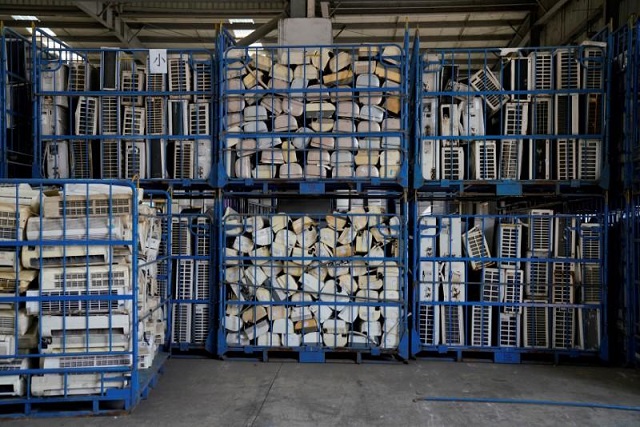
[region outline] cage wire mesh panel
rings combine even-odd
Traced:
[[[554,48],[482,49],[429,49],[425,54],[414,49],[415,138],[414,188],[426,190],[463,188],[502,195],[522,194],[522,186],[555,190],[550,184],[606,187],[608,180],[603,174],[608,159],[605,121],[608,103],[608,70],[607,43],[588,41],[580,45]]]
[[[407,207],[404,198],[375,195],[362,199],[352,198],[324,199],[321,205],[312,212],[294,213],[282,198],[239,198],[226,194],[220,205],[221,227],[219,238],[220,256],[219,280],[220,284],[218,346],[218,355],[225,356],[237,353],[264,353],[276,350],[292,352],[301,361],[324,361],[327,353],[350,353],[358,357],[391,355],[406,359],[408,354],[407,301]]]
[[[408,62],[406,52],[407,34],[404,46],[386,44],[289,47],[285,46],[254,48],[232,47],[226,50],[221,61],[220,109],[219,118],[219,186],[231,189],[243,186],[257,188],[273,187],[295,189],[308,193],[323,193],[326,187],[348,183],[399,188],[408,185]]]
[[[213,80],[215,64],[212,52],[207,50],[166,50],[74,49],[36,28],[34,36],[38,41],[39,50],[34,50],[34,75],[36,102],[34,122],[36,133],[34,176],[53,178],[86,178],[139,179],[142,183],[159,181],[185,185],[208,183],[214,161],[213,140]]]
[[[3,416],[53,416],[64,410],[69,414],[83,414],[132,409],[146,393],[165,357],[158,353],[165,342],[165,309],[156,293],[155,266],[161,233],[160,218],[149,204],[141,201],[141,192],[132,186],[108,182],[100,183],[31,180],[18,185],[13,181],[3,181],[0,186],[0,213],[3,217],[0,242],[0,408]]]
[[[213,236],[214,196],[209,193],[197,194],[189,193],[184,195],[192,198],[174,198],[170,220],[171,224],[170,232],[171,236],[170,253],[171,257],[173,282],[171,329],[171,348],[177,351],[206,350],[211,351],[212,347],[206,345],[213,328],[213,307],[212,277],[214,273],[212,261],[214,260]]]
[[[9,28],[1,27],[0,32],[0,149],[0,177],[27,178],[31,176],[31,166],[33,162],[33,146],[25,142],[32,139],[33,110],[30,102],[32,93],[31,70],[31,57],[32,49],[31,40],[24,37]]]
[[[439,354],[455,354],[458,359],[472,352],[484,352],[498,361],[520,361],[521,356],[537,353],[553,355],[592,355],[607,360],[606,331],[607,262],[605,257],[608,219],[603,199],[568,201],[531,200],[489,201],[420,198],[416,203],[416,220],[414,240],[414,311],[412,351],[414,355]]]

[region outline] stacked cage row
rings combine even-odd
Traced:
[[[204,50],[167,50],[73,49],[53,39],[43,38],[42,47],[35,52],[34,76],[36,97],[35,124],[37,139],[33,176],[52,178],[96,178],[154,180],[176,182],[208,182],[214,161],[213,144],[213,83],[214,61],[211,52]]]
[[[2,248],[2,368],[0,377],[4,386],[0,404],[14,414],[46,414],[49,404],[73,401],[89,412],[98,412],[114,401],[128,409],[136,405],[154,375],[163,356],[158,354],[166,336],[166,311],[157,291],[156,275],[158,250],[162,236],[160,219],[151,205],[142,202],[140,190],[119,184],[67,183],[60,187],[44,181],[34,181],[32,186],[6,183],[0,189],[4,221],[1,244]]]

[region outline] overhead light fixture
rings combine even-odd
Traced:
[[[18,21],[39,21],[39,20],[36,16],[28,15],[11,15],[12,19]]]
[[[249,18],[233,18],[229,19],[229,21],[230,24],[243,23],[248,23],[252,24],[255,23],[253,19]]]
[[[253,30],[233,30],[234,36],[239,39],[241,39],[247,36],[252,33],[253,33]]]

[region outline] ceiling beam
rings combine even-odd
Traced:
[[[110,3],[99,1],[78,0],[74,2],[77,7],[103,26],[112,32],[113,35],[122,43],[125,48],[138,48],[145,49],[144,45],[136,35],[129,27],[112,7]]]

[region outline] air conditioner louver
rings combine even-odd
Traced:
[[[191,90],[191,69],[189,56],[185,54],[170,54],[168,57],[168,84],[170,92],[186,92]],[[180,95],[172,94],[172,98],[181,96],[184,97],[188,95]]]
[[[71,178],[80,179],[89,179],[93,178],[93,170],[92,149],[90,140],[71,140],[71,160],[72,158]]]
[[[532,63],[531,67],[532,73],[530,80],[532,84],[531,89],[534,90],[550,90],[553,88],[552,71],[552,67],[553,61],[551,52],[539,51],[534,51],[529,54],[529,58],[531,59]]]
[[[502,283],[503,283],[502,273],[500,269],[492,268],[485,268],[483,271],[482,282],[481,300],[484,302],[499,302],[500,300]]]
[[[132,106],[124,107],[122,126],[122,135],[145,135],[146,113],[145,108]]]
[[[472,144],[473,153],[472,162],[473,160],[472,170],[474,175],[474,179],[479,180],[496,180],[498,176],[498,157],[496,141],[492,140],[486,140],[484,141],[473,141]]]
[[[102,135],[117,135],[121,127],[120,120],[120,103],[118,97],[106,96],[100,98],[100,130]]]
[[[213,94],[212,83],[212,64],[209,62],[195,62],[193,65],[193,75],[194,91],[203,93],[198,94],[194,94],[193,99],[194,102],[209,102]]]
[[[124,175],[126,179],[131,179],[136,178],[141,179],[145,179],[147,175],[147,160],[146,143],[142,141],[125,141],[125,170]]]
[[[193,304],[193,322],[192,335],[193,333],[192,343],[202,345],[207,341],[209,330],[209,305],[205,304]]]
[[[421,345],[432,346],[438,345],[440,341],[440,306],[426,305],[420,305],[420,328],[419,332],[420,336]]]
[[[577,141],[573,139],[559,139],[557,142],[557,156],[556,163],[557,179],[562,181],[565,180],[575,180],[577,177],[577,158],[578,154],[577,151]]]
[[[491,257],[488,244],[487,243],[481,228],[476,226],[463,235],[463,240],[465,244],[465,251],[470,259],[471,257],[470,264],[472,269],[477,271],[492,264],[492,262],[486,260]]]
[[[174,179],[193,179],[194,177],[193,169],[194,163],[194,141],[179,140],[181,141],[173,141],[174,149]]]
[[[527,134],[528,126],[529,108],[529,104],[524,102],[509,102],[504,107],[504,135],[523,135]]]
[[[91,66],[84,62],[77,61],[73,61],[69,63],[69,77],[68,90],[76,92],[83,92],[91,90],[90,83],[91,71]]]
[[[165,98],[159,97],[147,97],[145,101],[146,117],[146,130],[149,135],[162,135],[166,134],[166,122],[165,118],[166,102]]]
[[[171,256],[191,255],[191,234],[189,224],[189,219],[183,217],[181,218],[172,218],[172,222],[171,231],[172,235],[171,248]]]
[[[521,305],[519,305],[523,300],[524,277],[524,273],[522,270],[510,269],[505,269],[502,273],[503,280],[502,295],[502,302],[505,304],[502,311],[505,313],[521,313],[522,309]]]
[[[102,177],[105,179],[121,179],[123,176],[122,172],[123,170],[123,162],[121,145],[121,141],[117,140],[103,140],[101,147],[101,165]]]
[[[464,345],[465,332],[464,327],[463,307],[455,305],[451,306],[447,305],[440,306],[442,334],[441,332],[442,340],[442,344],[452,346],[459,346]]]
[[[190,131],[190,135],[210,135],[210,105],[203,103],[197,103],[195,104],[189,104]]]
[[[555,89],[580,89],[580,78],[581,72],[578,49],[573,48],[559,48],[554,52],[556,81]]]
[[[499,343],[500,347],[518,347],[520,344],[520,315],[513,313],[500,313],[499,323],[500,335]]]
[[[500,178],[506,180],[519,180],[521,175],[522,159],[522,153],[521,140],[505,140],[507,139],[501,141],[500,159]]]
[[[524,306],[524,324],[523,331],[524,339],[523,346],[529,348],[549,348],[549,309],[543,305],[546,301],[525,300],[525,302],[532,305]],[[534,306],[537,302],[541,304],[540,306]]]
[[[547,298],[549,293],[549,285],[551,281],[550,272],[550,264],[547,259],[550,255],[549,252],[527,252],[527,258],[540,258],[540,261],[535,260],[526,262],[526,284],[527,296],[534,298]]]
[[[491,71],[487,68],[483,68],[471,76],[469,80],[469,85],[479,92],[502,92],[503,90],[502,86],[499,81]],[[497,111],[503,104],[507,102],[509,98],[506,96],[502,96],[497,93],[493,93],[489,94],[482,94],[488,107],[493,111]]]
[[[582,87],[585,89],[591,89],[596,90],[604,88],[604,76],[606,64],[606,53],[604,49],[593,47],[586,47],[581,50],[582,54],[582,69],[583,73],[582,80]]]
[[[464,157],[464,151],[462,147],[446,146],[440,147],[441,155],[441,179],[457,181],[464,179],[464,172],[465,168]]]
[[[578,139],[578,179],[585,180],[600,180],[601,168],[602,151],[601,149],[602,145],[600,140],[590,139]]]
[[[534,209],[529,212],[529,250],[533,252],[538,251],[548,253],[552,252],[553,244],[553,236],[554,210]]]
[[[145,74],[145,70],[140,67],[136,67],[135,70],[126,70],[121,72],[121,91],[126,92],[140,92],[144,90]],[[129,106],[142,106],[143,96],[123,96],[121,99],[122,105]]]
[[[75,135],[97,135],[98,115],[98,98],[94,97],[80,96],[78,99],[78,103],[75,112]]]
[[[552,303],[557,304],[573,304],[575,301],[575,265],[570,262],[553,262],[552,291]]]
[[[553,321],[553,326],[552,347],[555,349],[570,349],[574,347],[575,327],[575,310],[570,308],[561,308],[553,307],[552,309]]]

